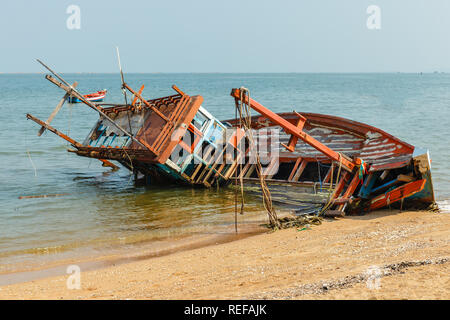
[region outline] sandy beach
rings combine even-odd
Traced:
[[[450,214],[421,211],[409,211],[385,210],[371,213],[365,216],[326,220],[320,225],[304,230],[294,228],[260,234],[229,242],[187,249],[165,255],[89,271],[81,272],[81,288],[69,290],[66,285],[69,275],[46,278],[0,287],[0,299],[450,299]]]

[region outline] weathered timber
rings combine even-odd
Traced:
[[[167,117],[158,110],[155,106],[151,104],[146,100],[137,92],[135,91],[125,83],[122,85],[127,89],[136,97],[146,106],[156,113],[159,116],[163,119],[168,122],[171,122]]]
[[[277,114],[268,109],[253,99],[244,94],[243,96],[241,93],[241,89],[232,89],[231,95],[237,100],[241,100],[266,118],[282,127],[287,133],[302,140],[334,161],[342,163],[343,168],[351,172],[355,166],[359,166],[362,161],[358,158],[353,160],[341,153],[336,152],[320,142],[299,128],[303,126],[301,120],[299,122],[299,127],[287,121]],[[295,146],[292,145],[287,147],[288,149]],[[298,141],[294,139],[291,143]]]
[[[326,217],[343,217],[345,216],[345,212],[340,210],[328,210],[323,213],[323,215]]]
[[[63,193],[65,194],[55,194],[39,195],[22,196],[17,197],[19,198],[17,199],[22,199],[39,198],[56,197],[60,196],[64,196],[69,195],[68,193]]]
[[[53,74],[60,80],[64,83],[59,82],[49,75],[46,75],[46,79],[53,83],[67,92],[73,95],[85,104],[87,105],[107,119],[118,129],[128,136],[134,141],[143,147],[147,148],[151,150],[150,146],[144,142],[137,139],[119,125],[112,119],[104,113],[101,107],[97,106],[84,98],[78,91],[68,84],[65,80],[46,65],[41,61],[38,58],[37,61]]]
[[[50,124],[53,119],[60,110],[64,104],[66,100],[70,97],[70,93],[68,92],[66,92],[66,93],[60,101],[54,110],[49,117],[45,122],[45,123]],[[42,126],[39,131],[37,136],[41,136],[44,132],[46,127]],[[74,82],[72,85],[73,88],[76,88],[78,84],[77,82]]]
[[[30,114],[26,114],[27,118],[32,120],[46,129],[57,135],[70,143],[72,146],[76,147],[80,147],[83,145],[66,135],[56,129],[48,124],[39,119],[35,117]]]
[[[32,120],[46,129],[62,138],[67,141],[73,146],[76,148],[78,148],[82,147],[82,144],[69,137],[48,124],[30,114],[27,114],[27,118]],[[100,159],[104,166],[107,166],[112,168],[115,170],[119,169],[119,167],[109,161],[104,159]]]

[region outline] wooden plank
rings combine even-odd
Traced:
[[[273,158],[269,165],[266,169],[265,171],[268,173],[272,171],[274,167],[278,162],[278,158]],[[270,179],[278,172],[274,172],[276,173],[265,175],[266,180],[267,179]]]
[[[145,106],[149,108],[164,120],[167,122],[171,122],[172,121],[163,114],[152,104],[151,104],[146,100],[138,93],[135,91],[125,83],[122,85],[127,89],[132,93],[133,93],[135,97],[136,97],[143,102]]]
[[[345,212],[344,212],[340,210],[328,210],[323,213],[323,216],[330,217],[343,217],[345,216]]]
[[[377,173],[369,173],[369,174],[366,178],[364,183],[361,187],[360,191],[359,192],[359,197],[364,198],[368,198],[376,181],[377,181],[378,175]]]
[[[60,110],[64,104],[66,100],[70,97],[70,95],[67,91],[66,93],[60,101],[54,110],[49,117],[45,122],[46,124],[50,124],[53,119]],[[40,136],[44,133],[46,127],[42,126],[39,131],[37,135]],[[78,84],[77,82],[74,82],[72,85],[73,88],[76,88]]]
[[[340,180],[336,186],[333,194],[331,198],[332,199],[338,198],[341,193],[344,187],[347,180],[348,180],[349,172],[345,171],[343,175]]]
[[[247,163],[241,171],[239,175],[239,177],[243,177],[247,174],[246,173],[249,169],[251,165],[250,161],[249,163],[248,161]]]
[[[136,102],[137,102],[138,98],[139,97],[135,96],[132,102],[132,106],[135,106]],[[142,85],[138,92],[139,95],[141,95],[145,86],[143,85]]]
[[[361,181],[359,177],[359,172],[357,171],[354,175],[353,179],[352,180],[348,186],[347,189],[343,195],[342,198],[350,198],[353,194],[359,184],[360,180]],[[343,211],[345,204],[343,204],[338,207],[338,210]]]
[[[288,179],[289,181],[293,181],[292,180],[298,167],[302,160],[302,159],[300,156],[299,159],[298,157],[294,166]]]
[[[244,176],[244,178],[250,178],[254,171],[255,171],[256,167],[256,165],[254,164],[252,165],[251,166]]]
[[[77,148],[82,146],[83,145],[68,136],[62,133],[53,127],[39,119],[29,114],[27,114],[27,118],[32,120],[46,129],[62,138],[70,143],[75,147]],[[103,159],[99,159],[103,164],[103,166],[107,166],[113,168],[113,169],[118,171],[119,167],[107,160]]]
[[[300,165],[297,171],[292,180],[293,181],[298,181],[301,175],[306,167],[308,163],[308,161],[304,160],[302,160]]]
[[[298,141],[298,137],[293,135],[291,135],[289,140],[288,145],[281,143],[281,145],[285,147],[288,151],[293,152],[294,152],[295,148],[296,145]],[[296,124],[297,129],[301,131],[302,130],[307,119],[298,113],[294,111],[297,116],[299,117]]]
[[[204,166],[203,162],[202,162],[198,164],[197,164],[196,168],[191,176],[191,178],[194,182],[196,176],[201,168]]]
[[[380,180],[384,180],[389,172],[389,170],[384,170],[381,175],[380,178]]]
[[[398,181],[406,182],[410,182],[414,180],[414,177],[413,177],[409,175],[399,174],[397,178]]]
[[[98,159],[102,162],[102,166],[106,167],[110,167],[115,171],[119,169],[119,167],[109,161],[105,159]]]
[[[384,207],[388,205],[408,197],[416,193],[421,191],[424,187],[427,179],[423,179],[408,183],[397,188],[391,191],[376,197],[371,201],[370,210],[373,210]]]
[[[79,147],[82,146],[82,145],[73,139],[64,134],[51,126],[47,124],[41,120],[35,117],[30,114],[27,114],[27,118],[32,120],[38,124],[44,127],[48,130],[62,138],[70,143],[75,147]]]
[[[203,183],[207,183],[210,176],[215,172],[217,172],[217,170],[215,170],[216,167],[219,163],[218,159],[222,157],[224,157],[223,156],[225,149],[223,149],[219,156],[217,158],[212,167],[211,167],[209,171],[205,177],[203,181]],[[212,184],[212,183],[213,182],[209,183]],[[213,178],[212,180],[214,180]],[[217,177],[217,174],[216,175]]]

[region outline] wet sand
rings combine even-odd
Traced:
[[[386,210],[371,213],[361,217],[349,217],[331,221],[325,220],[323,224],[300,231],[295,228],[255,235],[234,241],[194,248],[190,247],[162,256],[156,256],[97,269],[81,272],[81,289],[69,290],[66,285],[69,275],[62,275],[0,287],[0,299],[450,299],[450,214],[416,211],[399,212]]]

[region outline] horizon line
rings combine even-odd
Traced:
[[[169,72],[165,71],[163,72],[124,72],[124,74],[399,74],[397,73],[406,74],[432,74],[449,73],[450,71],[319,71],[297,72],[285,72],[281,71],[271,72],[267,72],[263,71],[259,72],[229,72],[221,71],[191,72]],[[119,72],[92,72],[58,72],[64,74],[119,74]],[[48,72],[41,71],[43,72],[0,72],[0,74],[47,74]]]

